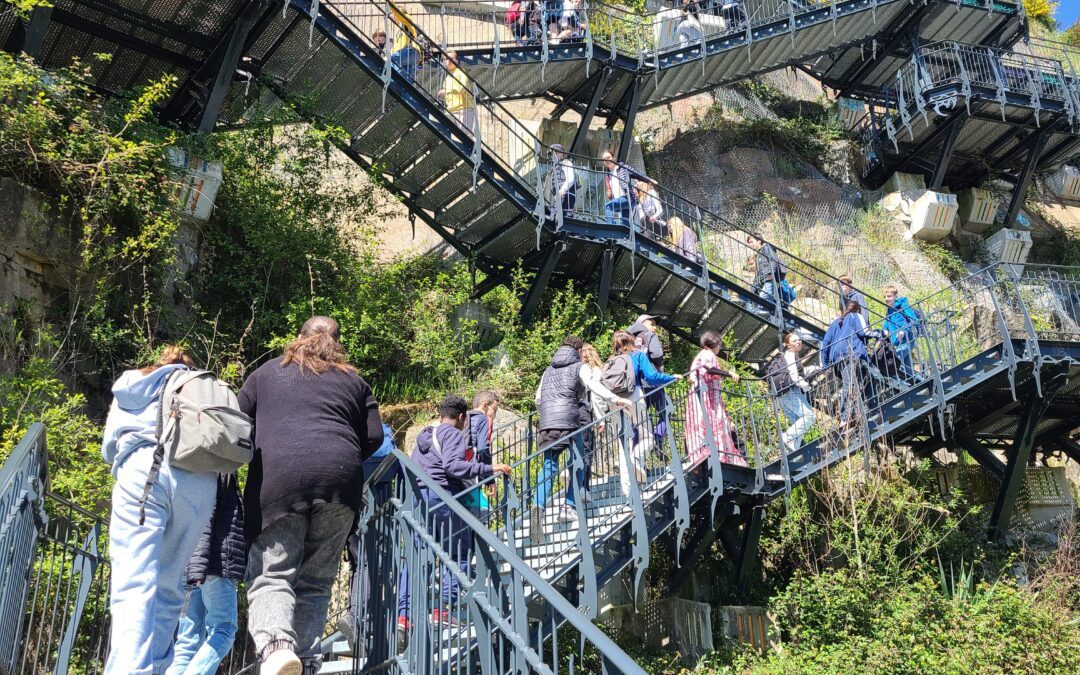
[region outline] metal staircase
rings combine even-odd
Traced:
[[[830,274],[780,249],[776,256],[789,267],[788,279],[801,297],[786,307],[774,285],[770,297],[754,286],[749,264],[755,253],[743,231],[663,186],[653,187],[670,225],[649,234],[632,218],[611,218],[605,213],[604,174],[593,159],[574,155],[578,201],[571,212],[552,196],[550,151],[476,80],[463,73],[476,105],[468,127],[442,107],[439,95],[449,73],[444,62],[425,59],[413,73],[405,73],[380,54],[371,37],[380,25],[390,34],[403,27],[403,19],[386,4],[372,1],[365,6],[379,16],[378,24],[365,15],[366,33],[348,17],[338,15],[333,5],[322,5],[314,18],[308,16],[306,3],[294,2],[266,17],[261,36],[245,57],[260,67],[259,85],[234,84],[222,107],[222,121],[234,123],[271,118],[281,110],[341,126],[351,140],[343,149],[353,160],[385,177],[385,185],[463,255],[472,258],[489,277],[480,290],[505,280],[519,263],[538,273],[523,310],[530,314],[553,275],[599,280],[601,306],[613,296],[664,317],[666,327],[687,336],[709,329],[733,333],[747,360],[761,361],[778,347],[780,330],[799,330],[810,339],[820,339],[839,305],[839,286]],[[686,233],[676,232],[676,216]],[[349,5],[355,17],[359,2]]]
[[[1037,448],[1047,454],[1064,447],[1077,460],[1075,444],[1067,440],[1080,419],[1080,269],[994,265],[917,303],[922,319],[910,349],[912,369],[844,360],[815,377],[809,396],[817,420],[801,444],[782,452],[782,434],[788,424],[763,381],[728,383],[723,393],[734,439],[716,438],[710,425],[698,432],[692,421],[704,402],[704,392],[680,381],[666,387],[667,403],[652,408],[643,401],[629,410],[619,409],[563,440],[570,450],[560,452],[537,446],[530,419],[500,430],[494,441],[499,460],[513,463],[513,476],[490,478],[453,499],[440,494],[441,504],[418,497],[423,475],[400,453],[381,470],[401,469],[397,482],[369,492],[363,521],[365,550],[375,552],[367,566],[371,588],[385,588],[367,597],[370,623],[360,627],[374,658],[389,658],[392,667],[426,672],[492,659],[489,636],[504,639],[475,596],[502,608],[501,621],[513,622],[538,653],[557,644],[557,623],[565,618],[539,583],[505,578],[506,562],[488,554],[497,540],[502,557],[508,549],[591,620],[598,612],[598,590],[630,568],[637,588],[649,563],[649,544],[664,539],[681,565],[671,583],[675,589],[711,532],[718,530],[735,563],[735,588],[750,580],[765,505],[838,462],[844,461],[888,437],[926,454],[943,447],[962,448],[1001,477],[1001,489],[990,524],[994,536],[1006,536],[1024,468]],[[472,573],[460,577],[467,588],[459,597],[440,601],[438,576],[412,571],[434,569],[427,542],[409,532],[435,532],[441,564],[448,567],[453,551],[477,537]],[[404,633],[401,653],[392,657],[398,610],[396,581],[405,567],[412,591],[411,630]],[[458,618],[460,623],[420,627],[420,619],[440,607]],[[559,517],[568,492],[575,492],[577,508],[569,518]],[[990,446],[1008,447],[1006,462],[990,452]],[[485,503],[469,512],[461,503]],[[591,467],[591,482],[585,483],[584,467]]]

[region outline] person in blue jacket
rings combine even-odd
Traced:
[[[888,331],[890,341],[894,346],[901,374],[906,381],[910,383],[915,381],[916,375],[913,363],[912,353],[918,334],[921,329],[920,322],[918,315],[906,297],[898,296],[898,288],[893,285],[885,285],[883,289],[883,296],[887,306],[884,328]]]
[[[838,368],[843,379],[843,394],[857,385],[862,387],[868,407],[872,410],[876,405],[872,381],[869,376],[869,355],[866,345],[866,340],[884,337],[883,331],[869,329],[862,315],[861,308],[857,302],[849,301],[845,307],[843,312],[829,327],[822,341],[821,357],[823,369],[834,365]],[[855,370],[843,366],[850,360],[856,360]],[[841,395],[841,409],[846,408],[846,397]],[[858,379],[858,383],[851,380],[852,372]]]
[[[628,423],[632,425],[631,467],[626,467],[622,451],[619,456],[620,472],[620,486],[624,495],[630,495],[630,469],[634,471],[639,483],[644,483],[647,478],[645,469],[646,459],[653,449],[654,437],[645,400],[644,387],[657,388],[674,381],[682,379],[681,375],[666,374],[657,370],[651,362],[647,353],[638,347],[635,337],[628,332],[622,330],[614,332],[612,358],[629,358],[633,369],[635,389],[630,396],[633,404],[629,411],[619,415],[620,427],[617,433],[622,437],[622,425]]]

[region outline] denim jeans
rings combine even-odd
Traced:
[[[779,400],[779,404],[790,424],[789,428],[782,434],[783,442],[789,451],[798,449],[802,446],[803,438],[806,432],[815,422],[814,412],[807,402],[806,395],[797,387],[791,387]]]
[[[207,576],[202,584],[191,586],[188,595],[186,611],[180,619],[173,660],[165,675],[215,675],[219,665],[231,649],[237,629],[237,581],[216,576]]]
[[[401,72],[410,83],[415,81],[415,76],[420,56],[418,51],[412,47],[405,47],[391,54],[391,61],[394,67]]]
[[[630,210],[630,201],[627,196],[622,196],[605,203],[605,215],[608,223],[614,224],[629,225]],[[615,215],[618,211],[618,216]]]
[[[315,504],[304,511],[289,514],[274,521],[256,537],[250,548],[247,574],[248,628],[260,659],[277,649],[293,649],[307,667],[317,670],[321,659],[319,643],[327,617],[332,586],[337,575],[342,552],[356,517],[354,510],[343,504]]]
[[[915,372],[913,364],[912,352],[913,346],[913,342],[904,342],[895,346],[895,350],[898,364],[902,378],[906,383],[910,384],[915,381]]]
[[[569,448],[571,438],[566,438],[557,444],[548,448],[544,452],[543,462],[540,474],[537,479],[534,505],[545,509],[554,490],[555,477],[560,474],[560,458],[564,451]],[[566,505],[576,508],[575,484],[579,480],[584,486],[585,476],[584,468],[576,473],[577,478],[569,480],[566,489]],[[579,453],[584,457],[584,440],[581,433],[573,436],[573,442]],[[569,468],[573,462],[572,456],[568,456],[566,462]],[[561,434],[571,434],[575,430],[563,430]]]
[[[424,520],[433,528],[436,541],[457,565],[460,572],[467,576],[471,573],[470,560],[473,548],[472,531],[435,495],[425,488],[420,491],[426,506],[428,517]],[[458,578],[443,564],[439,596],[442,608],[456,611],[460,609],[459,604],[460,591]],[[398,615],[412,622],[427,618],[411,616],[411,604],[412,590],[409,585],[410,574],[409,565],[412,561],[407,559],[402,565],[399,578]],[[434,571],[427,569],[412,572],[420,575],[415,581],[421,584],[421,594],[428,598],[433,597],[430,587]],[[415,534],[417,547],[422,550],[425,546]]]
[[[194,473],[169,466],[167,459],[161,464],[160,471],[145,505],[145,522],[140,526],[140,502],[153,461],[154,447],[135,449],[116,470],[109,530],[109,548],[112,584],[110,599],[111,627],[111,648],[104,672],[115,675],[138,675],[164,672],[172,658],[174,635],[185,597],[184,586],[187,564],[212,514],[216,498],[217,475],[212,473]]]

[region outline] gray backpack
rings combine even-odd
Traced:
[[[629,353],[610,357],[603,367],[600,378],[601,384],[618,396],[628,396],[635,390],[635,381],[633,365]]]
[[[253,454],[252,419],[240,411],[237,399],[232,390],[207,370],[184,369],[173,372],[165,382],[160,399],[159,408],[157,445],[153,462],[144,491],[140,512],[140,525],[145,519],[145,503],[159,472],[161,463],[167,454],[171,466],[197,473],[231,473],[251,461]]]

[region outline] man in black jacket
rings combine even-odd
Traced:
[[[244,513],[235,474],[219,476],[216,505],[210,522],[204,532],[189,563],[187,572],[189,587],[185,613],[180,619],[173,659],[165,675],[213,675],[231,649],[237,629],[237,582],[243,579],[246,570],[247,550],[244,535]]]

